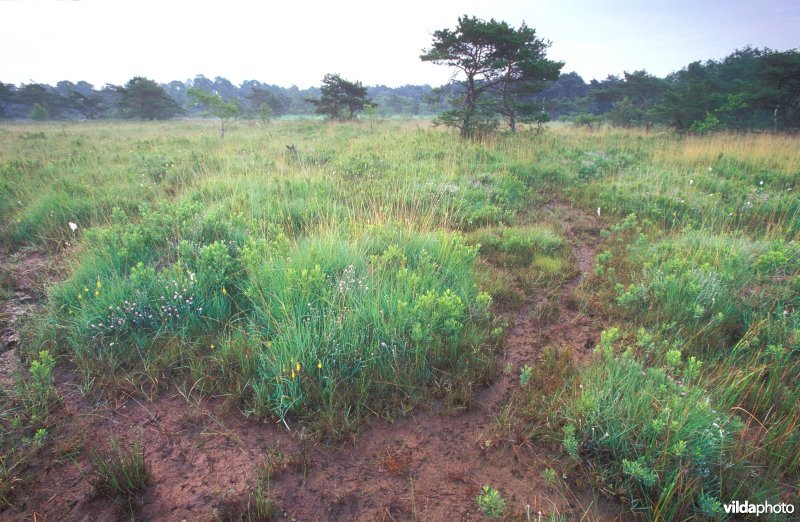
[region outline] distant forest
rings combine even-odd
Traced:
[[[589,126],[604,123],[625,127],[669,126],[681,131],[704,132],[719,130],[765,130],[794,133],[800,130],[800,50],[778,51],[748,47],[737,51],[718,61],[694,62],[662,79],[641,70],[587,82],[575,72],[565,73],[531,97],[551,119],[571,121]],[[252,80],[236,85],[221,77],[210,79],[199,75],[191,80],[157,84],[144,78],[134,78],[124,86],[108,85],[98,88],[86,82],[62,81],[53,86],[34,83],[17,86],[0,82],[0,118],[12,120],[88,120],[110,118],[165,119],[175,117],[202,117],[208,114],[205,108],[193,102],[186,92],[191,88],[212,92],[237,105],[240,118],[276,117],[313,115],[316,107],[307,100],[319,98],[320,88],[282,87]],[[371,114],[384,117],[434,115],[444,110],[460,93],[427,86],[406,85],[401,87],[368,86],[368,95],[374,104]]]
[[[315,115],[315,106],[306,100],[320,98],[320,87],[301,89],[295,86],[288,88],[252,80],[245,81],[239,87],[221,76],[211,79],[199,74],[194,79],[152,85],[145,96],[155,111],[150,118],[139,111],[131,94],[131,82],[123,86],[108,84],[99,89],[87,82],[60,81],[54,86],[34,83],[17,86],[0,82],[0,118],[18,120],[32,119],[75,120],[88,120],[110,118],[166,119],[178,116],[189,117],[202,117],[207,115],[206,108],[193,102],[187,94],[188,89],[194,88],[217,94],[225,101],[236,101],[242,118],[259,118],[262,104],[269,106],[272,117]],[[438,112],[441,104],[427,101],[433,90],[430,86],[409,85],[393,88],[382,86],[368,87],[368,94],[376,105],[376,113],[382,116],[403,116],[432,115]],[[142,85],[142,78],[134,78],[136,85]],[[167,98],[152,90],[156,86]]]

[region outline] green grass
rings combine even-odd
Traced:
[[[425,388],[459,389],[468,382],[481,382],[491,366],[492,354],[485,341],[491,324],[489,295],[480,292],[472,270],[477,250],[467,246],[457,234],[420,232],[382,225],[347,231],[333,228],[290,239],[275,226],[254,234],[255,225],[223,220],[212,212],[210,219],[197,204],[145,211],[136,225],[122,221],[88,235],[92,249],[84,255],[72,279],[52,288],[51,313],[73,357],[85,374],[102,380],[105,375],[144,371],[152,382],[162,374],[189,367],[211,386],[220,377],[254,413],[273,414],[284,421],[289,413],[360,418],[369,410],[392,415],[403,403],[413,404]]]
[[[112,438],[108,452],[93,451],[90,455],[91,468],[89,474],[89,478],[95,495],[110,499],[128,508],[133,513],[136,500],[145,490],[152,480],[150,469],[145,461],[143,448],[137,442],[128,448],[120,447],[118,442]]]
[[[591,131],[555,125],[542,135],[526,131],[469,143],[424,121],[376,121],[338,125],[300,119],[263,125],[236,123],[221,141],[214,122],[5,125],[0,131],[0,238],[11,252],[22,247],[64,252],[63,281],[49,287],[46,309],[20,351],[32,362],[43,349],[74,361],[86,381],[151,395],[174,383],[191,380],[202,393],[229,395],[245,413],[306,422],[335,438],[354,431],[367,416],[394,417],[437,395],[456,408],[468,406],[475,388],[493,376],[503,333],[501,325],[534,292],[551,292],[576,271],[570,249],[577,240],[546,211],[550,199],[573,200],[607,225],[593,272],[579,290],[585,306],[594,305],[620,335],[614,349],[578,370],[561,347],[547,349],[507,408],[523,436],[558,444],[568,468],[648,518],[712,517],[716,501],[779,493],[800,472],[800,400],[800,200],[797,196],[800,153],[796,138],[764,135],[679,136],[671,133],[605,129]],[[759,480],[746,480],[748,470],[760,470]],[[19,431],[33,436],[33,422]]]
[[[269,491],[264,492],[264,487],[261,481],[259,481],[255,491],[250,492],[247,497],[238,501],[227,501],[222,504],[219,515],[219,519],[226,522],[269,522],[273,520],[279,519],[279,517],[269,495]]]

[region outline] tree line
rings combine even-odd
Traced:
[[[191,80],[160,84],[139,76],[122,86],[106,85],[98,89],[86,82],[62,81],[53,86],[34,83],[17,86],[0,82],[0,118],[44,120],[53,119],[75,120],[109,118],[167,119],[179,116],[214,116],[219,118],[223,135],[226,121],[233,118],[262,118],[318,114],[334,120],[352,119],[363,112],[379,116],[436,115],[435,123],[457,128],[463,137],[476,137],[505,127],[513,133],[521,122],[540,125],[555,118],[589,126],[602,123],[625,127],[671,127],[675,130],[702,133],[716,130],[794,132],[800,130],[800,51],[745,47],[720,60],[697,61],[660,79],[643,69],[588,82],[575,72],[561,73],[565,63],[547,59],[546,52],[551,44],[524,23],[517,28],[493,19],[487,21],[464,15],[454,27],[434,31],[431,46],[420,54],[420,60],[450,67],[456,71],[450,84],[439,87],[409,85],[393,88],[382,86],[367,87],[334,74],[326,74],[320,86],[302,90],[295,86],[287,88],[251,80],[235,85],[223,77],[210,79],[200,75]]]
[[[716,130],[794,132],[800,131],[800,50],[780,51],[747,47],[736,51],[720,60],[696,61],[662,79],[643,70],[627,72],[620,76],[610,75],[602,81],[593,80],[587,84],[575,73],[564,74],[536,97],[553,116],[589,125],[604,122],[621,127],[670,127],[682,132],[702,133]]]
[[[320,86],[301,89],[296,86],[284,87],[252,80],[235,85],[226,78],[218,77],[211,79],[199,74],[193,79],[159,84],[145,77],[135,77],[123,85],[107,84],[99,88],[87,82],[60,81],[54,86],[37,83],[18,85],[0,82],[0,119],[21,120],[59,120],[134,119],[159,120],[177,117],[201,117],[209,115],[209,106],[190,96],[190,92],[203,92],[218,96],[222,101],[235,105],[238,118],[252,118],[314,115],[317,106],[309,100],[319,100],[321,92]],[[379,85],[367,87],[370,99],[374,101],[375,114],[379,116],[431,116],[441,109],[440,105],[428,99],[434,88],[426,85],[411,85],[392,87]]]

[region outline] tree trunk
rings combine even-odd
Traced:
[[[501,89],[503,109],[506,115],[510,130],[512,133],[516,133],[516,112],[513,106],[513,102],[511,99],[511,95],[509,91],[511,85],[509,81],[507,80],[502,82]],[[506,74],[507,79],[510,75],[510,69]]]
[[[467,91],[464,104],[465,108],[465,112],[463,117],[461,129],[461,137],[464,138],[472,137],[471,121],[475,111],[476,99],[474,76],[468,76],[467,81]]]

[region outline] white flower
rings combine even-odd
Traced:
[[[710,172],[712,171],[712,167],[710,165],[708,168],[709,173]]]
[[[601,214],[601,209],[599,206],[597,209],[597,214],[599,218]]]
[[[762,179],[759,184],[759,185],[763,186],[764,185],[764,181]]]
[[[694,181],[693,179],[690,179],[689,182],[690,185],[692,185]]]
[[[77,230],[78,226],[76,223],[72,222],[68,222],[69,227],[73,233]]]

